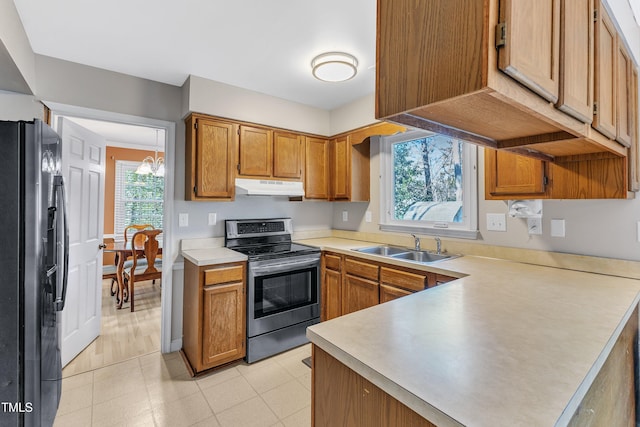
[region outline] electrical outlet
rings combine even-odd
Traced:
[[[187,227],[188,225],[188,220],[189,218],[188,213],[180,213],[179,216],[179,227]]]
[[[342,220],[343,222],[347,222],[348,220],[348,211],[342,211]]]
[[[369,223],[372,222],[372,215],[371,211],[366,211],[365,216],[365,222]]]
[[[542,219],[540,218],[528,218],[527,220],[528,232],[531,235],[541,235],[542,233]]]
[[[217,224],[217,214],[215,213],[209,213],[208,216],[208,224],[209,226],[213,226]]]
[[[552,219],[551,222],[551,236],[554,237],[565,237],[565,220],[563,219]]]
[[[491,213],[487,213],[487,231],[506,231],[506,214]]]

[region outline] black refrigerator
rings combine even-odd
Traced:
[[[60,342],[58,336],[57,314],[64,306],[68,265],[68,231],[64,201],[65,197],[61,166],[61,139],[51,128],[40,120],[14,122],[0,121],[0,193],[2,197],[0,209],[0,426],[52,426],[61,396],[61,379]]]

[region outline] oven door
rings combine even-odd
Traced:
[[[320,316],[320,253],[302,256],[249,262],[248,268],[247,329],[248,337],[252,337],[316,318]]]

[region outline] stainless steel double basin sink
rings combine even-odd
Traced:
[[[354,249],[353,250],[358,252],[377,255],[414,262],[427,264],[458,257],[460,255],[446,254],[439,254],[427,251],[419,250],[413,250],[409,248],[385,245],[379,245],[381,246],[376,246]]]

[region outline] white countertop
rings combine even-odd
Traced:
[[[219,264],[226,263],[246,261],[248,257],[244,254],[232,250],[224,247],[215,247],[211,248],[183,249],[181,253],[183,257],[198,266]]]
[[[437,425],[495,426],[500,425],[546,426],[563,425],[569,420],[606,358],[638,300],[640,281],[480,257],[465,256],[427,266],[403,262],[399,264],[425,270],[438,271],[463,278],[422,292],[312,326],[306,332],[310,340],[349,367]],[[352,252],[351,248],[375,245],[371,243],[329,238],[301,241],[321,248],[391,263],[388,258]]]

